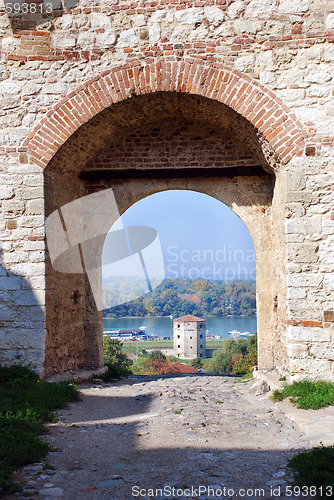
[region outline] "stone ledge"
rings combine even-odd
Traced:
[[[82,370],[65,372],[61,374],[54,375],[45,379],[46,382],[58,382],[66,380],[70,380],[72,379],[76,382],[85,382],[90,380],[96,377],[96,379],[108,371],[108,368],[105,366],[99,368],[91,370]]]
[[[269,388],[270,392],[271,391],[278,389],[282,389],[282,381],[280,381],[281,375],[275,370],[254,370],[253,373],[253,377],[255,381],[264,382],[266,383]]]
[[[305,410],[296,408],[288,398],[280,402],[272,403],[273,407],[279,408],[300,430],[310,442],[312,446],[332,446],[334,442],[334,431],[333,427],[334,415],[334,406],[331,406],[317,410]],[[253,378],[259,382],[266,383],[271,391],[257,395],[268,399],[274,389],[283,389],[283,382],[279,381],[280,375],[276,370],[259,370],[253,372]]]

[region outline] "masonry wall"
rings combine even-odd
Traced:
[[[0,281],[2,362],[29,361],[41,371],[46,351],[53,359],[46,367],[46,372],[80,368],[87,365],[90,349],[84,346],[85,303],[92,304],[87,291],[74,312],[67,305],[66,319],[78,313],[69,337],[59,321],[60,313],[53,317],[55,308],[61,309],[71,290],[83,290],[82,277],[68,277],[62,300],[58,302],[60,284],[45,265],[44,219],[51,209],[88,193],[78,179],[78,170],[94,169],[103,156],[108,159],[108,146],[115,117],[110,101],[131,103],[131,96],[165,90],[204,96],[222,105],[234,109],[254,125],[256,132],[247,148],[257,160],[263,155],[263,167],[275,172],[275,188],[270,210],[270,242],[258,250],[259,262],[275,262],[274,276],[259,269],[266,281],[258,298],[258,308],[266,308],[261,321],[266,325],[266,313],[274,318],[275,325],[262,341],[273,353],[274,365],[282,372],[298,377],[323,377],[333,379],[334,243],[333,178],[333,103],[334,14],[331,0],[251,0],[192,2],[162,0],[154,2],[122,2],[112,0],[101,2],[79,2],[67,11],[63,7],[41,16],[23,14],[13,17],[8,6],[1,11],[0,113],[1,201],[0,235],[2,254]],[[145,132],[129,119],[123,125],[128,134],[132,124],[137,128],[133,139],[145,141]],[[232,142],[225,142],[218,154],[231,148],[240,161],[248,161]],[[83,130],[82,123],[95,120],[96,128]],[[122,139],[118,147],[117,166],[127,163],[120,156]],[[134,202],[133,196],[125,196],[124,207]],[[253,217],[253,225],[261,227],[261,218]],[[98,323],[96,312],[91,312],[91,320]],[[99,132],[91,139],[92,129]],[[121,119],[114,128],[120,130]],[[280,120],[273,129],[273,120]]]

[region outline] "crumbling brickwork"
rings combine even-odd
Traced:
[[[55,5],[36,3],[38,12],[13,12],[14,5],[6,0],[0,13],[1,60],[0,64],[1,246],[1,341],[3,362],[23,361],[32,363],[44,376],[101,364],[101,314],[95,310],[87,280],[81,275],[64,275],[53,270],[45,251],[45,217],[59,207],[90,192],[112,186],[121,212],[142,197],[163,189],[192,189],[210,194],[230,206],[242,219],[250,231],[257,254],[257,291],[260,368],[275,369],[289,376],[334,379],[333,317],[334,306],[333,115],[334,12],[332,0],[224,0],[194,1],[170,0],[132,2],[119,0],[80,1]],[[166,178],[134,179],[113,179],[98,172],[129,169],[172,170]],[[187,169],[188,164],[202,169],[235,168],[236,175],[174,179],[172,168]],[[239,167],[256,168],[249,176],[240,173]]]

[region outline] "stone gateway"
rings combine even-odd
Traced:
[[[58,3],[19,3],[4,0],[0,11],[1,60],[0,67],[1,241],[0,294],[1,362],[8,364],[18,362],[31,363],[42,377],[102,367],[102,313],[96,307],[89,279],[84,272],[61,273],[53,267],[45,237],[46,217],[58,210],[60,225],[54,236],[64,244],[80,243],[78,234],[74,237],[61,216],[63,207],[90,194],[112,188],[119,214],[143,197],[168,189],[188,189],[205,193],[225,203],[244,221],[251,235],[256,253],[259,369],[277,370],[288,378],[322,378],[334,381],[334,244],[333,121],[334,13],[332,0],[215,0],[205,1],[165,0],[132,2],[128,0],[80,0]],[[100,234],[95,251],[89,254],[90,268],[100,269],[104,234]],[[109,228],[116,218],[116,212],[109,211]],[[101,278],[96,274],[96,288],[101,287]]]

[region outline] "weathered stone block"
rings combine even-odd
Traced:
[[[45,252],[41,250],[40,251],[36,251],[30,252],[29,257],[30,262],[44,262],[45,258]]]
[[[23,291],[18,291],[13,293],[14,301],[15,305],[34,306],[39,304],[39,303],[33,292],[25,290]]]
[[[334,13],[330,13],[326,18],[325,25],[327,29],[332,30],[334,29]]]
[[[12,186],[0,186],[0,198],[5,200],[13,198],[14,194],[14,190]]]
[[[291,359],[292,358],[299,359],[303,359],[309,356],[308,347],[308,345],[304,343],[299,343],[297,344],[289,344],[287,348],[288,349],[288,353]]]
[[[241,15],[245,10],[245,4],[242,0],[238,0],[230,4],[227,10],[228,17],[233,19],[234,18],[239,18]]]
[[[310,354],[315,358],[323,360],[334,361],[334,347],[332,346],[320,344],[321,345],[315,344],[313,344],[310,348]]]
[[[91,27],[94,29],[99,28],[103,28],[108,29],[112,26],[111,25],[110,17],[105,14],[101,13],[92,13],[91,16]]]
[[[290,364],[290,368],[293,373],[303,373],[308,375],[307,379],[308,378],[328,380],[331,376],[331,362],[329,361],[307,358],[303,359],[295,359],[291,360]]]
[[[331,340],[331,336],[329,332],[325,329],[317,327],[312,327],[306,328],[308,327],[289,326],[287,330],[287,339],[292,342],[328,342]]]
[[[160,27],[158,24],[154,24],[149,27],[149,38],[151,43],[155,43],[159,41],[161,37],[161,32]]]
[[[32,215],[38,215],[43,214],[44,210],[44,200],[41,198],[37,199],[29,200],[27,203],[27,214]]]
[[[165,20],[166,15],[166,11],[162,10],[158,10],[154,12],[153,12],[149,19],[149,22],[152,23],[159,23]]]
[[[303,242],[302,244],[294,243],[289,245],[287,252],[287,260],[296,263],[308,263],[317,262],[319,257],[319,252],[318,254],[319,246],[315,243],[309,243]]]
[[[304,289],[300,288],[293,288],[289,287],[287,291],[287,295],[289,299],[295,300],[300,299],[304,299],[306,296],[306,292]]]
[[[321,84],[329,82],[332,78],[331,74],[327,72],[323,71],[310,71],[305,77],[305,81],[311,83],[316,83]]]
[[[191,8],[189,9],[185,9],[177,11],[176,10],[175,17],[176,21],[181,24],[195,24],[200,23],[203,21],[204,17],[204,10],[199,8]]]
[[[62,49],[71,49],[75,47],[77,42],[76,37],[63,34],[59,34],[57,33],[52,35],[52,43],[55,48]]]
[[[205,7],[204,12],[205,16],[210,24],[214,26],[218,26],[223,22],[225,18],[225,14],[223,10],[216,6],[208,6],[210,7]]]
[[[10,80],[9,79],[1,82],[0,83],[0,94],[5,95],[9,95],[13,94],[14,95],[20,93],[21,90],[23,86],[23,83],[21,82]]]
[[[253,0],[246,6],[245,15],[248,19],[248,17],[256,18],[261,16],[268,15],[268,13],[276,11],[277,8],[276,3],[274,0]]]
[[[78,37],[77,41],[77,45],[84,48],[91,48],[93,45],[95,38],[95,34],[89,31],[88,31],[86,32],[81,32]]]
[[[323,281],[323,286],[325,289],[334,291],[334,274],[329,274],[331,275],[325,275]]]
[[[116,38],[115,32],[109,30],[103,33],[98,33],[96,37],[96,45],[101,47],[108,48],[115,44]]]
[[[121,32],[117,41],[117,47],[122,48],[131,47],[135,46],[138,42],[138,38],[134,29],[131,29]]]
[[[5,265],[8,264],[24,262],[27,262],[29,254],[26,252],[13,251],[15,252],[10,252],[6,253],[3,257],[3,262]]]
[[[19,263],[21,264],[12,265],[11,268],[11,272],[24,277],[35,276],[43,276],[45,271],[45,265],[42,263]]]
[[[18,277],[12,276],[8,276],[6,277],[0,277],[0,289],[3,290],[19,290],[21,287],[20,280]]]
[[[311,0],[280,0],[278,11],[287,14],[303,14],[309,10],[311,4]]]
[[[46,94],[66,94],[68,90],[68,85],[64,83],[49,83],[44,85],[43,90]]]

